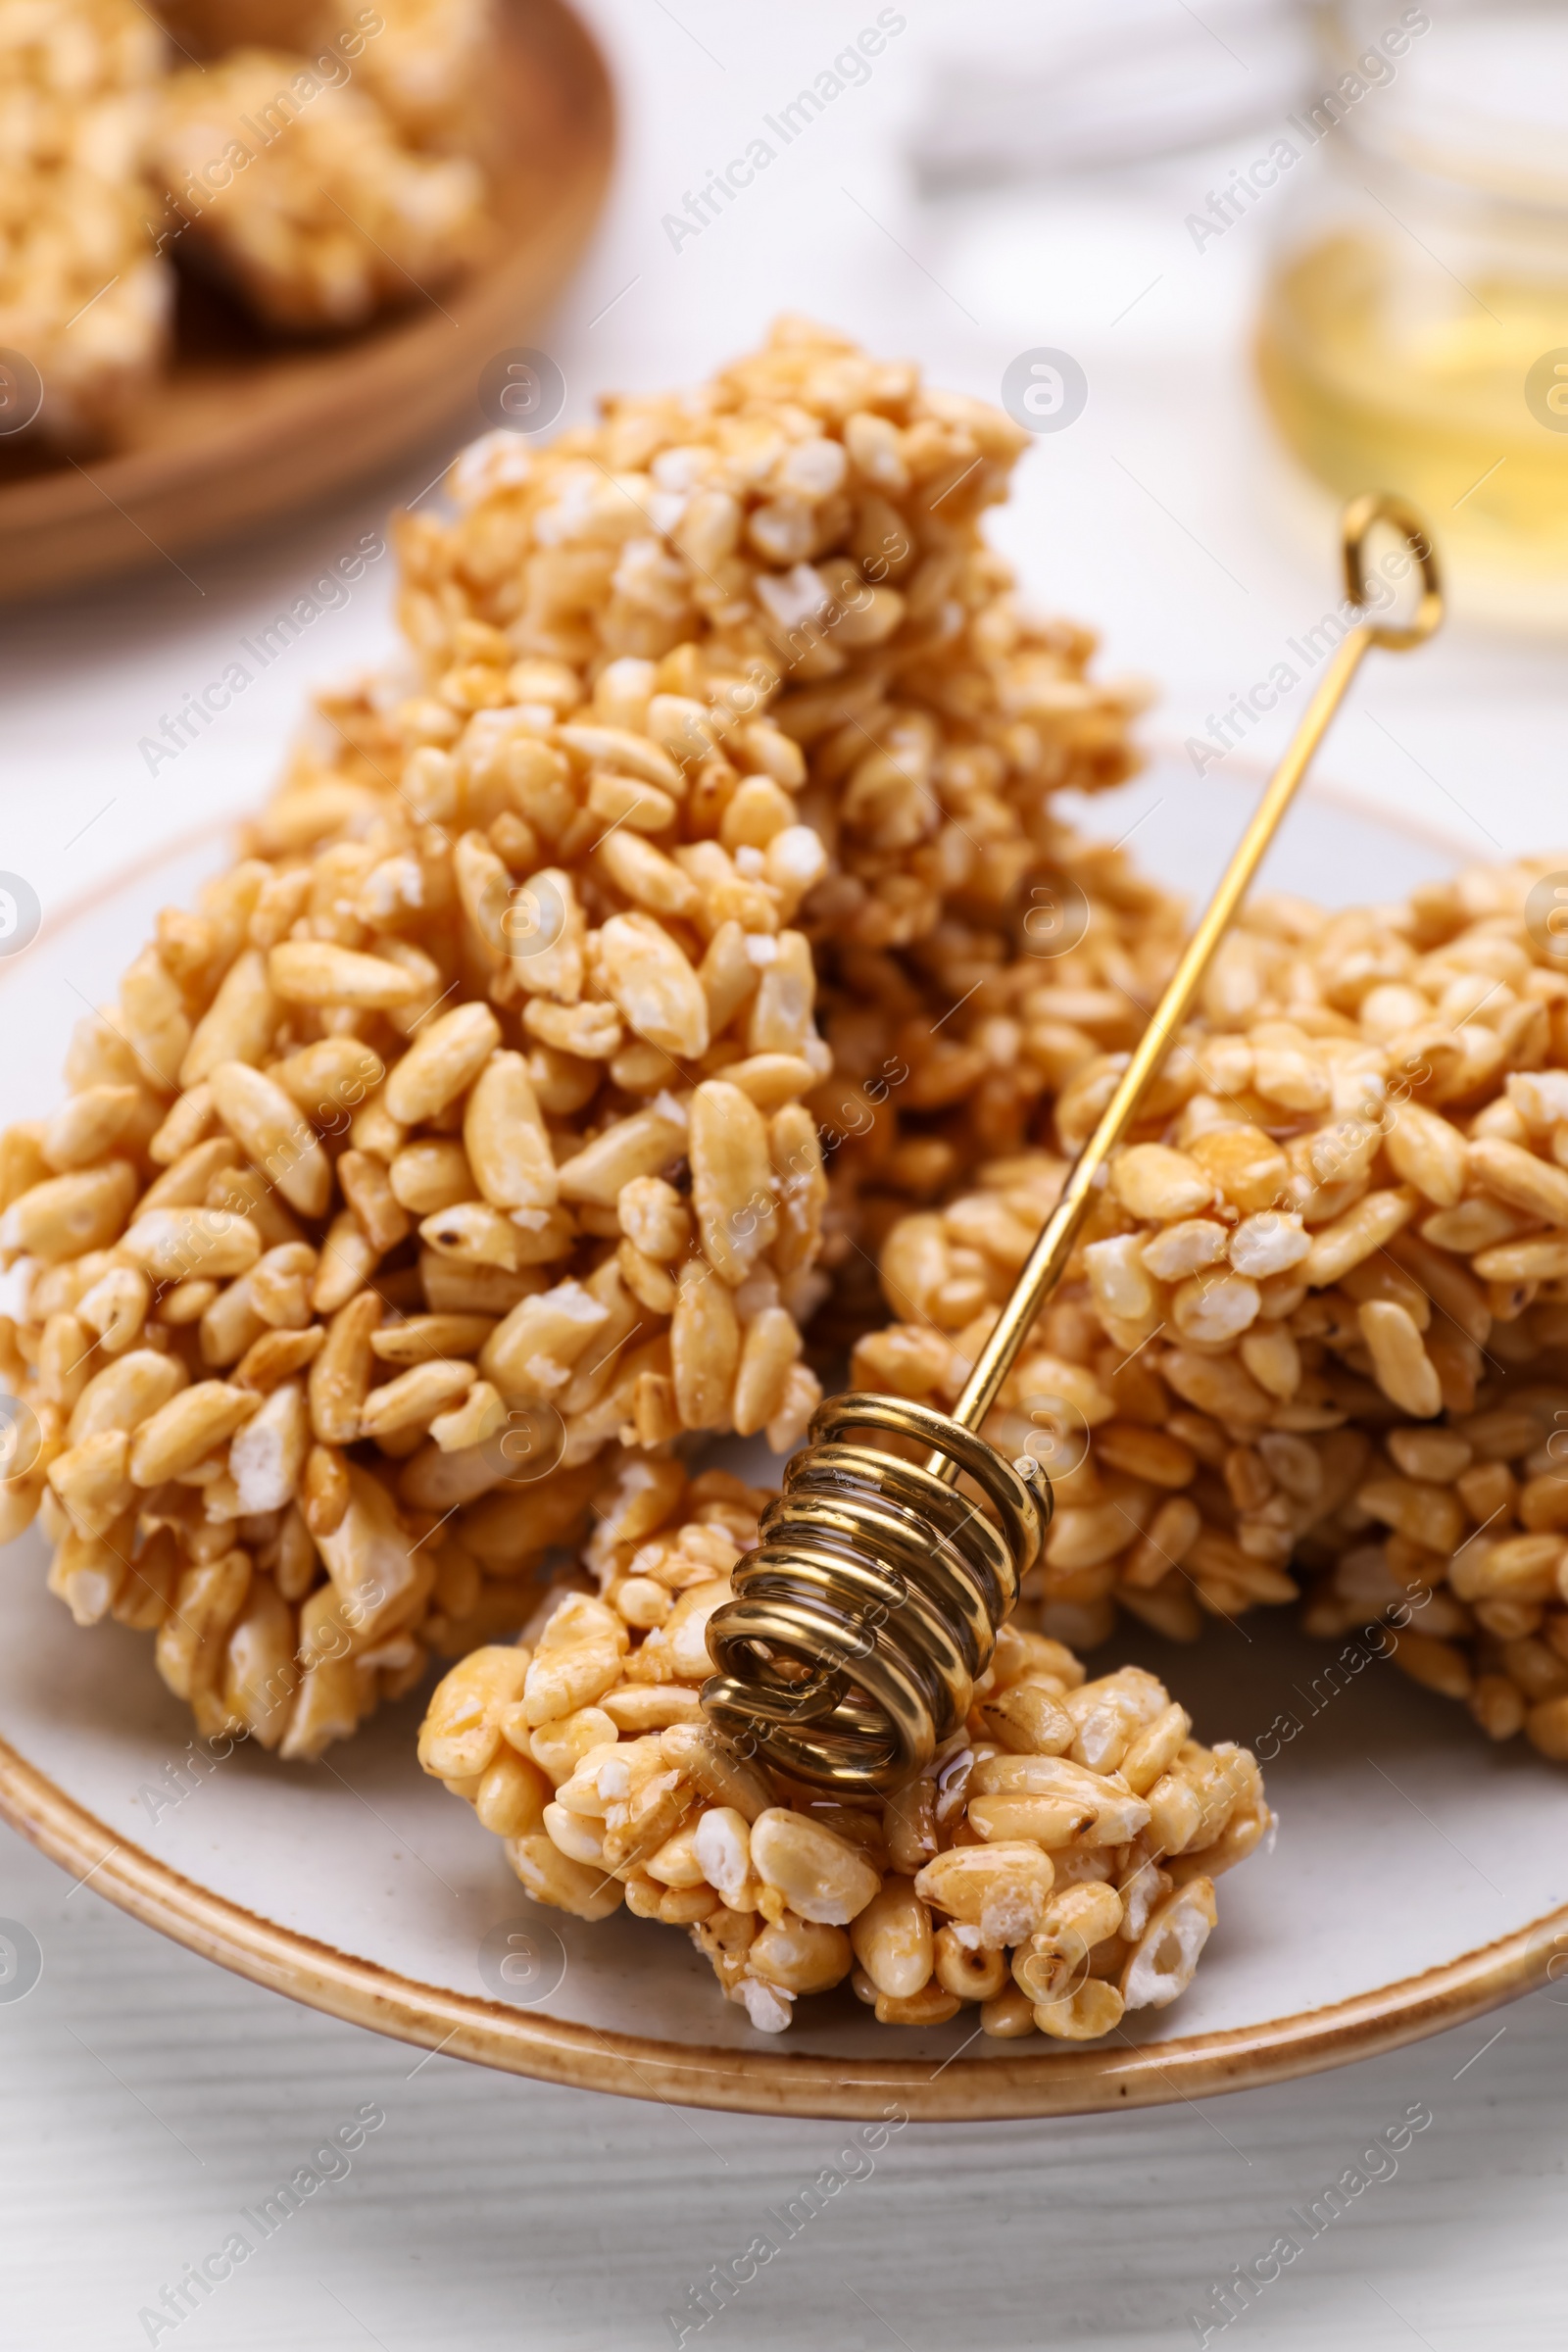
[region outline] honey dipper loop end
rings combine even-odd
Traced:
[[[1365,492],[1347,506],[1342,516],[1342,555],[1348,601],[1364,611],[1370,602],[1367,579],[1367,542],[1375,525],[1385,523],[1402,538],[1419,571],[1421,584],[1419,600],[1409,620],[1401,624],[1368,623],[1372,643],[1383,650],[1405,651],[1429,639],[1442,622],[1444,608],[1442,577],[1433,542],[1419,514],[1408,503],[1389,492]]]

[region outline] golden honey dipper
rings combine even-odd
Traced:
[[[892,1788],[922,1769],[963,1721],[1024,1574],[1036,1559],[1053,1509],[1050,1479],[1029,1455],[1009,1464],[979,1433],[1041,1307],[1063,1274],[1114,1152],[1131,1126],[1330,722],[1370,647],[1405,651],[1432,636],[1444,613],[1437,560],[1419,515],[1389,494],[1365,494],[1344,510],[1341,539],[1348,603],[1364,612],[1369,603],[1364,549],[1375,523],[1400,533],[1420,568],[1420,600],[1407,623],[1359,620],[1343,637],[1097,1127],[1077,1158],[951,1416],[897,1396],[850,1393],[824,1402],[810,1422],[809,1443],[787,1465],[781,1494],[761,1515],[759,1544],[733,1570],[733,1597],[710,1617],[707,1641],[717,1673],[703,1686],[703,1705],[718,1731],[796,1780],[848,1791]],[[851,1431],[877,1433],[926,1449],[924,1461],[846,1439]],[[979,1492],[974,1499],[957,1491],[962,1476]]]

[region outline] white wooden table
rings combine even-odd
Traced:
[[[1191,2345],[1229,2270],[1260,2261],[1283,2232],[1304,2246],[1223,2338],[1231,2345],[1557,2352],[1563,2338],[1563,2094],[1568,2008],[1542,1994],[1468,2029],[1335,2075],[1195,2106],[1061,2123],[904,2129],[879,2155],[841,2158],[852,2133],[828,2122],[762,2122],[577,2094],[418,2054],[279,2001],[158,1939],[6,1836],[0,1845],[0,1902],[31,1925],[45,1953],[44,1977],[24,2002],[0,2009],[3,2337],[9,2352],[112,2352],[149,2340],[137,2314],[234,2232],[337,2129],[370,2105],[386,2115],[343,2176],[319,2189],[161,2343],[209,2352],[652,2352],[676,2340],[664,2315],[765,2230],[826,2167],[855,2174],[709,2328],[685,2340],[769,2352],[873,2352]],[[1299,2218],[1412,2106],[1434,2118],[1398,2159],[1309,2240]]]
[[[1558,2352],[1568,2321],[1561,2104],[1568,2074],[1568,1986],[1395,2056],[1265,2093],[1079,2123],[902,2130],[868,2167],[832,2124],[763,2123],[587,2097],[432,2060],[275,2000],[144,1932],[0,1831],[0,1917],[23,1921],[43,1950],[43,1977],[23,2001],[0,2000],[0,2340],[9,2352],[108,2352],[153,2341],[205,2351],[629,2352],[678,2339],[763,2348],[1146,2346],[1210,2343]],[[937,58],[975,19],[953,3],[914,10],[875,65],[703,235],[672,244],[662,220],[876,17],[808,0],[769,22],[710,0],[595,0],[594,16],[619,64],[626,122],[623,174],[585,275],[548,337],[580,415],[596,387],[682,381],[748,342],[777,307],[807,308],[989,396],[1020,349],[1063,345],[1086,366],[1092,398],[1083,421],[1031,456],[1018,505],[997,527],[1041,599],[1101,624],[1108,660],[1160,677],[1164,733],[1193,734],[1334,599],[1329,541],[1270,452],[1244,377],[1243,339],[1266,220],[1195,255],[1182,217],[1247,144],[1128,177],[921,212],[906,195],[896,145]],[[137,745],[253,631],[438,470],[442,447],[394,480],[270,536],[7,619],[3,864],[56,905],[193,823],[263,792],[311,682],[382,654],[391,564],[374,566],[204,739],[151,779]],[[1486,854],[1567,836],[1558,788],[1568,697],[1555,652],[1457,628],[1425,668],[1382,666],[1334,739],[1329,771]],[[174,2326],[141,2317],[363,2110],[385,2118],[330,2180]],[[700,2333],[692,2296],[825,2169],[857,2173]],[[1406,2150],[1312,2235],[1311,2207],[1410,2108],[1432,2114]],[[1238,2264],[1278,2273],[1225,2328],[1219,2290]],[[1268,2249],[1294,2235],[1302,2250],[1282,2267]]]

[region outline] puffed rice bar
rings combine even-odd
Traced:
[[[567,430],[543,449],[502,430],[475,444],[453,470],[456,520],[421,514],[402,532],[402,625],[418,658],[429,699],[412,718],[447,749],[473,711],[516,706],[508,671],[521,655],[590,675],[614,662],[682,660],[694,752],[717,755],[696,805],[714,808],[721,845],[744,859],[786,815],[759,790],[732,810],[734,747],[764,710],[786,740],[766,772],[827,845],[830,861],[804,919],[826,955],[841,940],[879,949],[929,938],[955,897],[1004,916],[1050,853],[1049,790],[1115,783],[1134,768],[1129,722],[1146,698],[1142,687],[1091,679],[1092,636],[1069,622],[1033,620],[1020,609],[1010,568],[980,537],[982,510],[1002,497],[1027,434],[985,403],[925,387],[912,364],[878,361],[814,321],[781,318],[762,348],[686,394],[608,397],[602,423]]]
[[[167,0],[160,11],[186,51],[208,60],[240,48],[281,49],[315,58],[333,49],[353,57],[355,74],[404,136],[416,147],[456,152],[483,145],[488,135],[490,69],[497,35],[493,0],[379,0],[376,6],[357,9],[350,0]]]
[[[149,386],[165,357],[172,299],[172,277],[154,252],[144,220],[148,205],[142,174],[164,47],[158,29],[133,0],[7,0],[0,8],[0,347],[19,352],[37,371],[43,387],[37,429],[58,441],[74,444],[110,435],[128,405]],[[20,384],[7,390],[7,401],[31,399],[30,387]]]
[[[449,749],[477,712],[500,733],[520,724],[506,665],[517,653],[645,682],[657,662],[686,698],[688,723],[710,756],[689,807],[743,871],[795,813],[819,837],[828,858],[800,913],[830,1004],[844,1005],[845,1067],[812,1102],[834,1173],[828,1244],[844,1344],[873,1315],[867,1259],[900,1197],[932,1198],[998,1142],[1045,1080],[1013,1051],[1007,993],[989,978],[1022,945],[1051,957],[1088,926],[1076,963],[1089,986],[1156,988],[1180,931],[1180,907],[1050,816],[1050,788],[1110,785],[1136,765],[1128,730],[1143,690],[1091,679],[1092,636],[1068,621],[1031,622],[1019,610],[1009,570],[979,536],[982,508],[1003,495],[1023,435],[993,410],[922,388],[913,368],[876,362],[810,320],[782,319],[764,349],[688,395],[608,401],[604,424],[567,432],[543,451],[502,432],[475,444],[454,470],[455,523],[424,516],[404,528],[402,617],[429,690],[399,707],[393,758],[414,741]],[[775,721],[771,802],[759,785],[730,805],[754,712]]]
[[[378,0],[379,30],[368,40],[358,68],[365,82],[403,135],[417,149],[484,155],[494,136],[493,73],[497,35],[494,0]],[[330,0],[317,7],[313,21],[316,39],[330,40],[347,12],[343,0]]]
[[[163,94],[153,145],[154,172],[167,193],[170,236],[178,239],[177,250],[217,271],[270,324],[300,332],[356,326],[379,309],[426,298],[474,257],[483,235],[483,179],[469,158],[425,156],[411,149],[369,89],[349,81],[349,64],[333,51],[324,70],[308,56],[249,48],[172,75]]]
[[[799,1099],[829,1059],[811,1024],[812,969],[804,937],[783,927],[800,880],[753,881],[740,907],[667,859],[684,910],[660,921],[625,906],[607,862],[545,870],[506,780],[465,773],[460,817],[307,765],[254,828],[256,854],[207,888],[196,914],[168,909],[113,1005],[79,1025],[61,1109],[7,1131],[0,1159],[0,1250],[26,1263],[26,1305],[6,1336],[11,1381],[39,1430],[41,1450],[3,1493],[7,1537],[41,1511],[58,1547],[50,1582],[83,1623],[110,1612],[160,1630],[160,1666],[211,1732],[236,1712],[265,1742],[307,1755],[420,1670],[425,1637],[457,1647],[526,1612],[514,1578],[574,1529],[588,1498],[583,1469],[606,1445],[662,1446],[687,1429],[767,1431],[792,1446],[821,1393],[800,1358],[823,1192],[813,1125]],[[682,781],[653,738],[585,721],[556,743],[530,739],[526,776],[591,817],[581,847],[597,842],[604,820],[587,809],[606,756]],[[200,1620],[200,1672],[180,1648]],[[539,953],[539,905],[558,926]]]
[[[700,1709],[708,1616],[728,1596],[734,1560],[755,1544],[765,1494],[715,1471],[689,1481],[677,1461],[628,1463],[606,1495],[585,1558],[597,1589],[569,1590],[545,1606],[531,1640],[473,1651],[436,1689],[418,1740],[421,1765],[473,1806],[531,1898],[593,1921],[619,1909],[686,1928],[726,1994],[764,2033],[788,2028],[797,2000],[846,1981],[883,2025],[937,2026],[972,2005],[990,2035],[1095,2039],[1139,2006],[1164,2006],[1186,1988],[1216,1917],[1214,1879],[1253,1850],[1272,1825],[1256,1761],[1246,1748],[1194,1742],[1188,1714],[1153,1677],[1132,1666],[1093,1681],[1060,1642],[1004,1627],[967,1725],[925,1775],[888,1800],[837,1801],[770,1775],[710,1734]]]
[[[1048,1446],[1058,1499],[1042,1574],[1048,1627],[1087,1644],[1108,1634],[1113,1599],[1172,1637],[1195,1635],[1201,1617],[1297,1597],[1293,1553],[1329,1572],[1307,1620],[1326,1632],[1408,1606],[1412,1592],[1433,1588],[1396,1652],[1416,1677],[1466,1698],[1494,1737],[1528,1726],[1546,1753],[1567,1749],[1568,1636],[1554,1529],[1559,1485],[1553,1415],[1568,1396],[1568,976],[1526,902],[1554,861],[1546,858],[1422,888],[1404,906],[1326,914],[1296,900],[1257,901],[1221,951],[1197,1022],[1166,1063],[1140,1136],[1118,1155],[1094,1225],[988,1428],[1004,1447]],[[951,1401],[1060,1185],[1065,1160],[1039,1150],[986,1169],[980,1189],[895,1227],[883,1250],[884,1285],[901,1322],[859,1344],[856,1380]],[[1055,1138],[1069,1152],[1083,1143],[1121,1064],[1104,1053],[1082,1060],[1054,1103]]]

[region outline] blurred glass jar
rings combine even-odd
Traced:
[[[1434,0],[1405,9],[1395,0],[1333,0],[1315,9],[1324,88],[1287,126],[1302,152],[1321,143],[1317,169],[1293,174],[1264,296],[1257,354],[1264,393],[1287,442],[1317,476],[1344,495],[1374,486],[1400,491],[1418,503],[1477,598],[1524,619],[1568,618],[1568,8],[1553,0]]]

